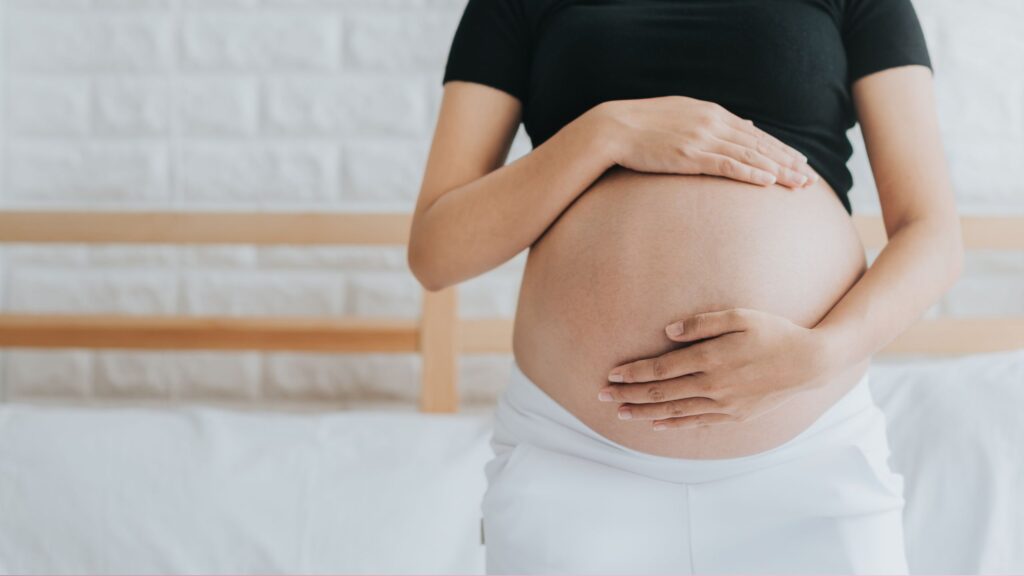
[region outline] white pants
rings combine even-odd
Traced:
[[[488,486],[481,505],[488,574],[526,573],[841,573],[845,574],[908,573],[903,536],[903,477],[889,469],[885,416],[872,399],[867,376],[798,436],[776,448],[745,457],[722,459],[681,459],[648,454],[620,445],[593,431],[530,381],[513,361],[512,377],[498,403],[491,445],[496,455],[485,465]]]

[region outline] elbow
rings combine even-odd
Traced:
[[[948,261],[948,270],[949,274],[947,286],[950,288],[958,282],[962,275],[964,270],[966,257],[964,244],[958,222],[953,238],[949,252]]]
[[[935,260],[937,280],[943,283],[944,292],[952,288],[960,279],[964,271],[965,266],[966,252],[960,216],[953,210],[941,215],[935,214],[924,217],[917,221],[922,231],[926,231],[929,237],[928,242],[932,248],[932,253]]]
[[[445,276],[443,272],[443,268],[440,264],[445,259],[440,255],[445,251],[439,248],[437,240],[429,235],[430,228],[424,220],[423,214],[416,214],[413,218],[409,232],[409,238],[406,249],[406,261],[407,267],[423,289],[429,292],[438,292],[458,282]]]
[[[961,221],[958,215],[954,215],[941,230],[940,235],[947,242],[941,243],[945,248],[942,252],[942,259],[946,273],[946,289],[949,289],[958,282],[964,271],[966,255],[966,250],[963,238]]]
[[[440,291],[448,287],[451,283],[440,277],[437,272],[437,266],[432,265],[430,255],[424,253],[423,242],[410,242],[407,247],[407,266],[414,277],[424,289],[429,292],[435,292]]]

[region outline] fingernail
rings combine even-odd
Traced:
[[[803,174],[797,174],[797,181],[800,186],[804,185],[808,180],[807,176]]]
[[[628,420],[632,418],[630,409],[628,407],[622,408],[618,411],[618,418],[624,420]]]
[[[763,173],[757,178],[762,183],[770,185],[776,183],[776,177],[769,173]]]
[[[655,431],[659,431],[667,429],[667,425],[659,423],[654,425],[653,428]]]
[[[614,373],[609,374],[608,379],[609,381],[616,382],[623,382],[623,378],[622,374],[617,372],[612,372]]]
[[[600,391],[598,395],[598,399],[601,401],[609,401],[613,400],[613,399],[612,395],[608,392],[604,391]]]
[[[671,336],[678,336],[683,334],[684,328],[682,323],[678,322],[670,325],[666,328],[667,333]]]

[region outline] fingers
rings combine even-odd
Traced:
[[[707,152],[697,152],[694,159],[700,167],[700,171],[705,174],[724,177],[761,186],[768,186],[774,184],[777,180],[776,176],[770,171],[746,164],[730,156]]]
[[[673,323],[666,327],[666,334],[674,341],[689,341],[715,337],[731,332],[743,331],[749,327],[749,315],[754,312],[740,307],[717,311],[700,313]]]
[[[709,360],[709,353],[704,343],[698,343],[682,348],[675,349],[656,357],[642,359],[619,366],[610,371],[608,381],[622,383],[647,382],[665,380],[694,374],[703,370],[708,367]]]
[[[757,127],[752,120],[744,119],[737,116],[727,111],[726,118],[726,122],[735,129],[749,134],[764,142],[769,146],[775,147],[789,156],[803,162],[807,162],[807,157],[795,149],[779,140],[774,136]]]
[[[730,333],[744,331],[752,328],[757,311],[743,308],[733,308],[719,311],[700,313],[670,324],[665,330],[670,339],[679,342],[691,342],[697,340],[708,340],[670,351],[659,356],[634,361],[615,367],[609,372],[608,380],[612,382],[625,383],[659,381],[707,371],[719,359],[713,347],[719,343],[714,338]]]
[[[792,155],[781,147],[774,144],[767,139],[736,128],[728,127],[718,136],[722,139],[759,153],[768,157],[780,166],[803,175],[807,178],[803,185],[816,183],[818,179],[817,173],[804,161]],[[779,179],[783,180],[779,172],[774,172]]]
[[[655,404],[645,404],[631,405],[620,407],[618,411],[619,419],[629,419],[638,420],[642,419],[651,420],[662,418],[676,418],[712,412],[721,412],[722,406],[713,399],[702,397],[694,397],[663,402]]]
[[[680,377],[648,382],[616,384],[604,387],[599,393],[599,400],[607,402],[632,403],[637,404],[655,403],[692,398],[703,398],[715,400],[715,391],[710,380],[705,374],[695,373]]]
[[[768,172],[774,175],[779,183],[793,188],[798,188],[809,182],[809,176],[779,163],[776,159],[761,153],[754,147],[746,146],[720,139],[718,144],[713,147],[712,151],[718,154],[731,157],[743,163]],[[782,155],[776,152],[777,157]],[[784,162],[790,162],[787,158]],[[750,139],[754,137],[748,135]]]
[[[752,120],[741,118],[723,108],[726,125],[730,128],[723,136],[727,139],[758,151],[773,158],[781,165],[806,175],[808,179],[805,184],[813,184],[819,180],[819,176],[807,163],[808,159],[806,156],[769,133],[757,127]]]
[[[717,396],[712,381],[703,374],[694,374],[683,377],[650,383],[620,384],[602,389],[600,393],[607,394],[601,400],[621,403],[617,411],[618,418],[622,420],[652,420],[656,430],[668,428],[682,428],[717,423],[723,421],[741,421],[741,417]]]

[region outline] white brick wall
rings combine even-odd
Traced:
[[[4,53],[0,55],[0,138],[0,203],[3,207],[388,210],[412,210],[441,93],[441,71],[464,0],[0,0]],[[224,314],[416,315],[422,298],[400,248],[334,248],[9,246],[0,250],[0,302],[7,311]],[[53,397],[154,399],[305,400],[342,405],[358,399],[412,399],[421,365],[414,355],[327,355],[323,354],[8,350],[0,353],[0,399]],[[963,213],[1024,213],[1024,184],[1014,171],[1024,157],[1024,43],[1017,32],[1024,23],[1022,0],[916,0],[935,61],[944,136]],[[1024,254],[972,254],[965,279],[930,314],[1024,314]],[[460,309],[464,316],[512,315],[525,252],[507,264],[462,286]],[[464,400],[489,400],[504,383],[509,357],[465,357],[461,362]],[[877,203],[859,133],[855,131],[855,210],[876,213]],[[527,153],[530,144],[520,131],[511,158]]]

